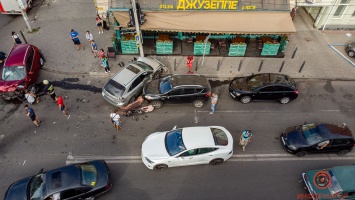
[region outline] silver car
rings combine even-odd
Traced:
[[[351,57],[355,57],[355,42],[351,42],[353,43],[349,43],[348,46],[347,44],[345,50],[348,56]]]
[[[139,57],[137,60],[127,65],[120,71],[109,80],[104,86],[102,90],[102,95],[104,99],[113,105],[117,107],[122,107],[135,100],[142,91],[144,83],[162,73],[167,71],[167,69],[162,63],[155,59],[151,58],[143,57]]]

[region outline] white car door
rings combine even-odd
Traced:
[[[196,156],[199,164],[208,164],[211,160],[215,158],[216,152],[216,150],[219,148],[199,148],[197,152],[197,155]]]
[[[173,164],[174,166],[178,166],[193,165],[198,162],[198,156],[196,156],[197,150],[198,149],[189,149],[191,150],[187,150],[178,155],[173,158]]]

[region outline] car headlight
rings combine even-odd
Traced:
[[[146,96],[148,95],[144,96],[144,98],[148,100],[150,100],[154,99],[150,96]]]
[[[242,95],[240,94],[242,93],[237,93],[236,91],[235,95],[238,96]]]
[[[294,146],[292,145],[289,145],[288,148],[290,148],[292,150],[296,150],[298,149]]]
[[[154,162],[149,159],[150,158],[144,157],[148,163],[153,164]]]

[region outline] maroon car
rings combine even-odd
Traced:
[[[40,68],[44,65],[44,58],[39,49],[31,44],[18,44],[13,47],[5,61],[1,72],[0,85],[0,93],[2,97],[6,100],[12,100],[18,98],[23,98],[24,91],[25,89],[34,90]]]

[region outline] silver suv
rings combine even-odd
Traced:
[[[142,91],[144,83],[153,78],[158,76],[161,73],[167,71],[167,68],[162,63],[155,59],[151,58],[143,57],[139,57],[137,60],[131,63],[126,66],[109,80],[104,86],[102,90],[102,94],[103,98],[111,104],[117,107],[122,107],[135,100],[136,98]]]

